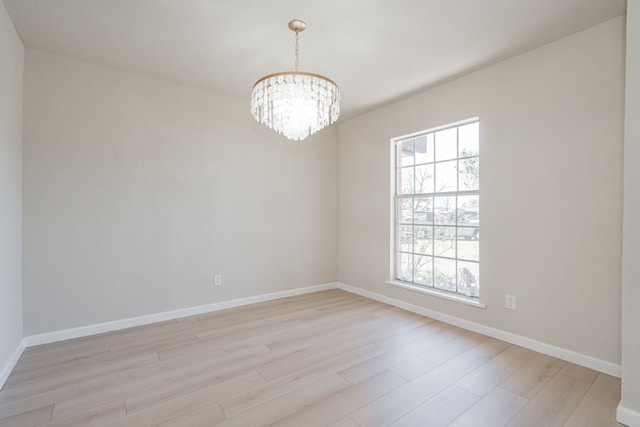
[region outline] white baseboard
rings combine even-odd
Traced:
[[[25,337],[9,363],[5,367],[0,375],[0,385],[4,383],[12,370],[25,347],[28,347],[71,339],[174,319],[268,301],[276,299],[337,288],[397,307],[475,332],[482,334],[564,360],[620,378],[621,374],[621,366],[589,356],[501,330],[412,304],[359,288],[341,283],[328,283],[322,285],[318,285],[210,304],[103,323],[30,336]],[[618,411],[618,416],[633,417],[633,411],[620,407]]]
[[[1,390],[9,376],[15,367],[19,359],[24,351],[26,346],[25,343],[25,339],[23,338],[18,345],[18,346],[7,363],[0,372],[0,388]]]
[[[336,288],[338,283],[329,283],[320,285],[306,287],[226,301],[148,315],[90,325],[46,333],[28,336],[23,339],[24,346],[29,347],[108,332],[175,319],[201,314],[252,304],[298,295]]]
[[[640,427],[640,412],[635,411],[625,407],[621,403],[617,409],[617,420],[618,422],[630,427]]]
[[[613,376],[621,378],[621,366],[603,360],[518,335],[498,329],[463,319],[419,306],[349,285],[338,283],[336,287],[340,289],[419,314],[450,324],[532,350]]]

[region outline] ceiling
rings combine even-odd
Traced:
[[[251,89],[256,80],[266,74],[294,69],[294,34],[286,27],[289,20],[297,18],[307,22],[307,29],[300,34],[300,70],[323,74],[335,81],[341,88],[342,121],[451,78],[510,57],[624,14],[626,0],[242,0],[3,0],[25,46],[195,87],[247,101],[248,106]]]

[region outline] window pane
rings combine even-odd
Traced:
[[[458,130],[459,157],[475,156],[479,154],[479,122],[475,122],[459,127]]]
[[[456,292],[456,260],[451,260],[438,258],[434,258],[434,287],[452,292]]]
[[[464,228],[458,228],[457,257],[460,259],[476,261],[479,261],[479,228]]]
[[[397,162],[398,166],[409,166],[414,164],[414,154],[415,150],[414,143],[414,138],[405,140],[397,142]]]
[[[414,252],[419,254],[432,255],[433,253],[433,226],[416,226],[414,229],[414,235],[415,239],[414,244]]]
[[[458,170],[459,174],[460,191],[474,191],[479,189],[479,157],[472,157],[459,160]]]
[[[414,223],[419,224],[433,224],[433,197],[416,197],[414,203]]]
[[[450,225],[456,225],[455,211],[456,212],[456,196],[444,196],[442,197],[434,197],[434,220],[435,224]]]
[[[428,256],[415,255],[414,260],[414,270],[415,274],[414,279],[414,283],[431,287],[433,286],[433,274],[432,276],[433,268],[433,258]]]
[[[439,256],[455,258],[456,254],[456,231],[455,227],[434,227],[434,239],[433,248],[435,256]]]
[[[434,193],[434,164],[427,164],[429,165],[416,166],[415,171],[415,193]]]
[[[436,192],[450,192],[457,191],[457,161],[453,160],[455,161],[451,161],[440,163],[436,163],[435,174],[436,179],[435,188]]]
[[[398,250],[406,252],[413,252],[413,227],[410,225],[399,225],[398,227],[397,240],[397,244]]]
[[[413,269],[412,271],[413,263],[413,255],[403,253],[399,253],[398,255],[397,278],[404,281],[413,282]]]
[[[475,263],[459,261],[458,264],[458,292],[470,296],[475,297],[479,297],[479,264]]]
[[[398,175],[397,182],[398,188],[397,190],[399,194],[410,194],[414,193],[414,167],[407,167],[405,168],[398,169]]]
[[[459,211],[463,213],[465,220],[465,224],[479,225],[479,195],[474,195],[458,196],[458,207]]]
[[[435,160],[438,161],[453,159],[457,158],[457,128],[451,128],[436,132],[435,133]]]
[[[434,158],[433,134],[427,134],[415,137],[415,164],[433,163]]]
[[[398,200],[398,205],[397,203],[398,209],[398,222],[402,223],[411,224],[413,221],[413,198],[403,198]]]

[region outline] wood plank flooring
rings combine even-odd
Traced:
[[[361,426],[474,426],[536,426],[597,427],[616,426],[615,410],[620,398],[620,380],[600,373],[339,290],[331,290],[26,349],[0,393],[0,426],[243,426]]]

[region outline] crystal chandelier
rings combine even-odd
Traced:
[[[306,28],[306,24],[302,21],[295,19],[287,24],[291,30],[295,32],[295,71],[281,72],[267,75],[258,80],[253,87],[251,99],[251,113],[257,121],[267,126],[291,140],[302,140],[336,121],[340,112],[340,96],[338,87],[333,81],[322,75],[299,71],[299,33]]]

